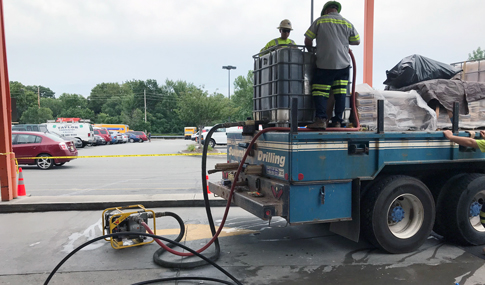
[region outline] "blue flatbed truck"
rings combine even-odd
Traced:
[[[382,109],[379,114],[381,125],[377,131],[344,131],[335,132],[330,129],[318,131],[298,128],[265,128],[257,132],[257,127],[242,133],[228,133],[227,165],[215,169],[223,171],[223,180],[209,183],[210,191],[264,220],[277,216],[285,218],[290,225],[314,223],[331,223],[329,230],[355,241],[364,237],[377,247],[391,253],[402,253],[414,251],[425,242],[432,230],[455,243],[476,245],[485,244],[485,228],[480,224],[479,213],[485,198],[485,155],[479,151],[458,146],[446,139],[441,131],[386,132],[382,126],[383,115]],[[290,125],[298,125],[297,119],[301,117],[297,108],[293,107]],[[461,136],[469,136],[464,131],[458,132],[458,116],[455,117],[454,131]],[[293,96],[292,106],[300,106],[301,97]],[[246,155],[240,170],[236,173],[237,167]],[[259,123],[254,121],[248,121],[247,125]]]
[[[412,252],[425,242],[434,226],[435,231],[446,238],[459,243],[476,245],[485,243],[485,230],[479,220],[480,209],[485,199],[485,155],[480,152],[461,148],[444,138],[442,132],[388,132],[381,134],[373,132],[268,132],[259,137],[252,152],[245,161],[246,165],[263,165],[261,173],[251,174],[241,173],[232,200],[234,204],[265,220],[278,216],[285,218],[290,225],[310,223],[331,223],[330,230],[357,242],[361,234],[375,245],[391,253]],[[235,134],[228,134],[227,162],[240,162],[250,137]],[[223,181],[209,183],[211,192],[224,198],[229,197],[230,184]],[[231,178],[228,170],[224,176]]]

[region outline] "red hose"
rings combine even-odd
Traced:
[[[235,187],[237,181],[240,173],[250,150],[253,146],[258,137],[265,133],[272,131],[283,132],[289,132],[291,128],[279,127],[271,127],[262,130],[257,133],[252,139],[249,145],[246,150],[244,155],[239,164],[239,166],[234,177],[234,181],[231,186],[230,194],[227,200],[226,208],[220,225],[217,231],[210,241],[204,246],[195,252],[200,253],[207,249],[217,238],[223,228],[227,218]],[[193,254],[189,252],[181,252],[174,250],[166,245],[158,239],[154,239],[162,248],[171,253],[180,256],[193,256]],[[154,234],[150,228],[145,222],[141,222],[141,224],[150,234]],[[331,130],[340,131],[347,131],[357,129],[355,128],[334,128]],[[299,129],[299,131],[316,131],[311,129]]]
[[[259,136],[267,132],[274,131],[282,131],[289,132],[291,128],[275,127],[271,127],[262,130],[257,133],[252,139],[240,163],[236,173],[234,177],[234,181],[231,186],[231,190],[227,202],[226,207],[223,218],[219,227],[216,233],[212,238],[205,246],[195,252],[200,253],[207,249],[217,238],[224,226],[225,222],[227,218],[235,187],[236,182],[244,164],[250,149],[252,149],[252,147]],[[193,256],[193,253],[175,251],[169,247],[159,240],[155,239],[156,242],[163,248],[169,252],[176,255],[183,256]],[[146,223],[142,222],[141,224],[149,233],[153,234],[152,230],[149,227]]]
[[[335,131],[340,132],[355,131],[359,131],[360,129],[360,124],[359,119],[357,114],[356,101],[355,89],[356,73],[356,63],[355,58],[351,50],[349,48],[349,53],[351,57],[352,61],[353,72],[352,77],[352,87],[351,100],[353,104],[352,105],[351,111],[353,115],[356,125],[354,128],[328,128],[324,131],[330,131],[328,132]]]
[[[234,183],[232,183],[231,190],[229,196],[227,200],[226,209],[223,218],[219,227],[216,233],[213,237],[205,246],[195,252],[200,253],[207,249],[211,244],[215,241],[222,230],[224,225],[227,218],[235,187],[236,182],[246,159],[249,151],[258,137],[263,134],[270,131],[282,131],[289,132],[291,128],[277,127],[271,127],[262,130],[257,133],[253,138],[246,151],[240,163],[234,178]],[[353,66],[352,89],[351,99],[352,103],[352,110],[353,116],[357,127],[351,128],[328,128],[324,131],[332,132],[335,131],[337,132],[360,131],[360,124],[357,113],[356,104],[355,88],[356,72],[356,64],[354,56],[351,50],[349,48],[349,53],[351,57]],[[156,242],[163,248],[169,252],[176,255],[183,256],[193,256],[193,253],[187,253],[176,251],[172,249],[159,240],[155,239]],[[145,222],[140,223],[150,234],[154,234],[153,232]],[[300,129],[297,131],[303,131],[307,132],[312,131],[318,131],[314,129]]]

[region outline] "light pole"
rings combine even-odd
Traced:
[[[221,68],[229,70],[228,71],[228,97],[230,100],[230,70],[232,69],[236,69],[236,67],[235,66],[227,65],[229,66],[224,66]]]

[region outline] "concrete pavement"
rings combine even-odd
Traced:
[[[388,254],[376,249],[364,241],[355,243],[330,232],[326,224],[288,226],[285,220],[276,218],[269,224],[234,206],[231,210],[220,239],[222,255],[216,263],[232,274],[243,284],[289,284],[361,284],[365,285],[412,284],[485,284],[485,261],[464,250],[435,236],[431,236],[416,252],[405,254]],[[0,284],[42,284],[59,261],[75,248],[85,242],[101,235],[101,211],[60,211],[54,212],[0,214]],[[175,269],[158,267],[152,260],[153,253],[160,247],[154,243],[144,246],[118,250],[112,249],[108,241],[101,240],[76,253],[60,269],[49,284],[129,284],[159,278],[182,276],[205,276],[232,281],[213,266],[205,266],[194,269]],[[199,249],[211,238],[204,209],[199,207],[181,208],[152,209],[156,211],[169,211],[177,214],[184,220],[188,235],[181,242],[194,249]],[[157,234],[173,239],[178,233],[178,226],[173,218],[164,217],[157,219]],[[158,284],[221,284],[207,281],[163,282]],[[212,209],[217,227],[220,223],[224,208],[218,207]],[[164,258],[173,261],[179,261],[181,257],[165,254]],[[212,245],[206,254],[210,254],[214,250]]]

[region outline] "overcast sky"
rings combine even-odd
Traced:
[[[64,93],[74,93],[88,96],[95,85],[104,82],[122,82],[133,79],[141,80],[155,79],[162,85],[166,79],[190,81],[198,86],[203,86],[211,93],[215,91],[227,95],[228,71],[222,69],[222,65],[232,65],[238,68],[231,71],[231,94],[233,90],[232,80],[237,76],[244,75],[253,67],[252,55],[256,54],[268,41],[279,36],[277,27],[282,19],[290,19],[294,29],[289,37],[303,46],[304,34],[311,22],[311,0],[301,0],[142,0],[3,0],[9,74],[9,79],[28,85],[40,85],[51,88],[58,96]],[[466,60],[470,52],[478,47],[485,48],[484,25],[485,0],[405,0],[375,0],[374,56],[373,86],[377,89],[384,89],[385,71],[390,69],[404,57],[413,54],[418,54],[446,63],[451,63]],[[364,0],[342,0],[342,16],[352,22],[363,39],[364,35]],[[362,83],[363,44],[353,48],[357,63],[357,83]],[[314,20],[318,17],[325,1],[314,0]]]

